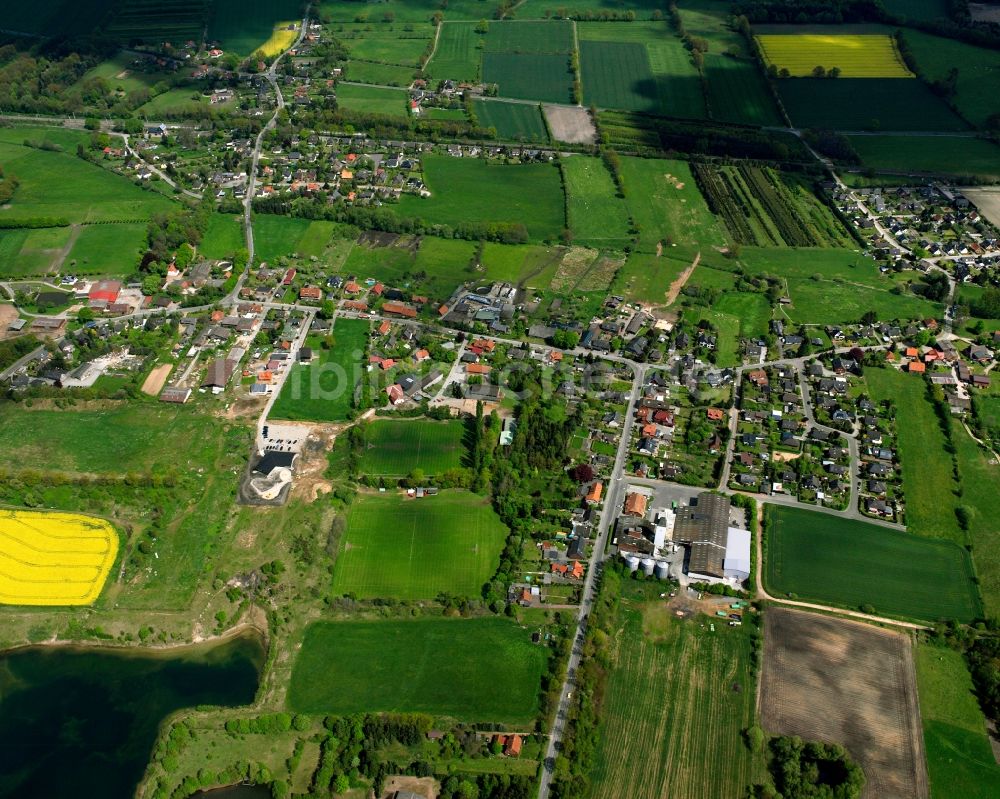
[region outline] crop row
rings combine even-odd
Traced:
[[[738,244],[758,244],[757,239],[749,224],[746,212],[735,199],[736,193],[729,183],[728,176],[712,167],[696,163],[692,165],[692,170],[699,188],[705,198],[710,210],[722,218],[730,234]]]
[[[822,243],[802,222],[798,214],[798,210],[772,171],[745,165],[740,165],[739,174],[763,209],[773,222],[781,237],[787,245],[795,247],[821,245]]]

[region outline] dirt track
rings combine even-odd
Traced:
[[[173,367],[172,364],[161,364],[153,369],[146,378],[141,388],[142,392],[150,396],[155,396],[161,391]]]
[[[691,276],[700,261],[700,252],[695,257],[691,265],[684,270],[671,284],[666,295],[666,306],[670,306],[675,302],[681,291]]]
[[[864,624],[772,606],[765,615],[764,663],[758,704],[761,723],[766,731],[843,745],[863,768],[867,779],[862,799],[927,799],[928,789],[911,641],[907,635],[878,629]]]

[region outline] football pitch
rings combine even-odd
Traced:
[[[357,499],[351,508],[333,575],[334,594],[352,594],[359,599],[378,598],[407,600],[434,599],[442,593],[460,596],[478,595],[495,570],[507,535],[507,530],[486,499],[462,490],[447,490],[437,495],[416,499],[393,493],[366,495]]]
[[[392,420],[379,420],[372,423],[365,429],[366,441],[360,467],[362,473],[378,476],[406,476],[418,468],[429,474],[436,474],[463,466],[465,426],[462,421]]]

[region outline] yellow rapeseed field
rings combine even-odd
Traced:
[[[787,69],[792,77],[804,77],[811,76],[815,67],[820,66],[827,70],[838,66],[842,78],[914,78],[903,61],[892,37],[887,35],[821,34],[760,34],[757,38],[768,66],[773,65],[780,69]]]
[[[0,509],[0,604],[19,605],[87,605],[95,601],[102,589],[117,555],[119,541],[117,533],[108,522],[85,515],[57,512]]]
[[[257,49],[256,53],[264,57],[270,57],[275,56],[287,49],[294,43],[298,35],[298,27],[296,23],[290,22],[281,22],[276,25],[269,39]],[[291,30],[289,26],[294,26]]]

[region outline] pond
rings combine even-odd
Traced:
[[[255,635],[245,635],[220,643],[167,651],[130,651],[77,647],[33,647],[0,654],[0,797],[72,797],[76,799],[130,799],[144,772],[161,721],[175,710],[205,704],[235,706],[252,703],[265,657],[263,642]]]

